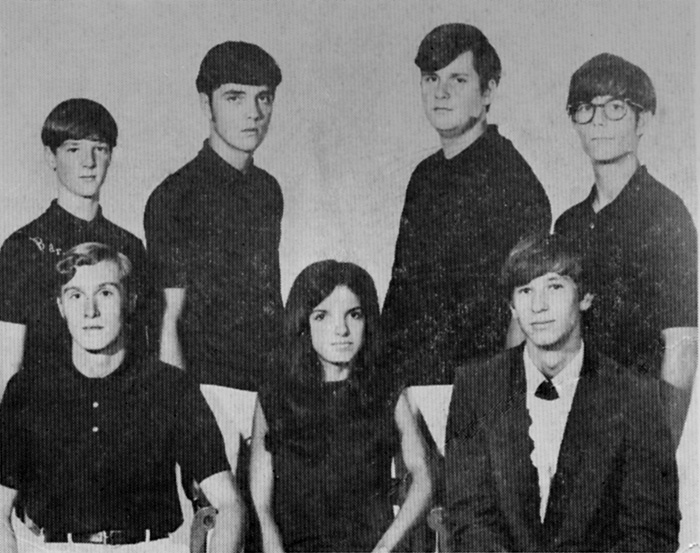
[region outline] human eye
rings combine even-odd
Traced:
[[[525,295],[529,294],[532,290],[530,287],[525,286],[517,288],[516,289],[515,293],[519,295]]]
[[[423,74],[422,77],[422,81],[425,83],[435,83],[437,80],[437,76],[434,74]]]
[[[325,312],[321,311],[314,311],[311,316],[311,320],[314,321],[322,321],[325,317]]]
[[[65,293],[64,296],[65,299],[73,301],[78,300],[82,297],[82,295],[79,291],[73,290]]]
[[[552,282],[554,283],[550,283],[549,288],[553,290],[559,290],[564,288],[563,284],[558,282]]]
[[[268,106],[273,104],[274,99],[274,95],[268,92],[269,93],[264,93],[259,95],[258,100],[261,104],[266,105]]]
[[[225,100],[229,102],[238,103],[239,103],[243,100],[244,94],[245,93],[240,92],[236,92],[234,93],[230,93],[225,96]]]
[[[627,107],[624,101],[618,100],[612,100],[606,104],[606,108],[610,113],[618,116],[619,117],[623,116],[627,110]]]
[[[106,154],[109,153],[110,149],[108,145],[106,144],[99,144],[95,146],[94,150],[102,154]]]
[[[363,310],[360,308],[355,308],[357,309],[353,309],[350,313],[350,316],[354,319],[359,320],[363,320],[365,316]]]

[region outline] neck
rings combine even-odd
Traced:
[[[594,204],[594,210],[597,211],[614,200],[620,193],[624,187],[629,181],[639,166],[638,160],[635,154],[631,153],[609,163],[595,162],[593,164],[597,194]]]
[[[527,353],[539,371],[548,378],[552,379],[564,369],[572,360],[580,350],[583,342],[579,334],[566,342],[566,346],[550,349],[542,348],[527,340],[526,345]]]
[[[481,136],[483,135],[487,128],[487,120],[484,118],[479,121],[467,131],[455,137],[445,136],[440,136],[441,143],[445,158],[450,159],[456,156],[468,147]]]
[[[246,152],[233,148],[222,139],[216,132],[212,131],[209,138],[209,143],[212,149],[223,159],[230,165],[243,173],[245,173],[252,162],[252,153]]]
[[[334,382],[346,380],[349,376],[350,371],[350,367],[347,363],[342,365],[323,362],[322,363],[324,374],[324,382]]]
[[[73,341],[72,349],[72,361],[77,370],[85,376],[89,378],[103,378],[114,372],[122,363],[125,357],[125,348],[122,339],[114,347],[110,347],[105,350],[98,352],[92,352],[86,350]]]
[[[76,217],[88,221],[92,221],[97,215],[99,208],[99,196],[87,198],[74,195],[65,190],[63,187],[59,187],[57,200],[58,205]]]

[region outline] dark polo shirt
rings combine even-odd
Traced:
[[[127,256],[133,267],[132,289],[140,296],[137,311],[132,322],[137,329],[135,333],[140,349],[146,346],[146,328],[149,318],[147,297],[150,293],[149,271],[144,246],[137,237],[106,219],[102,214],[101,207],[93,220],[87,221],[76,217],[65,210],[54,200],[49,207],[41,216],[12,234],[0,248],[0,321],[25,325],[26,331],[23,366],[34,365],[57,355],[70,355],[70,336],[56,306],[56,292],[60,281],[56,269],[56,264],[69,249],[84,242],[101,242],[113,247]]]
[[[29,366],[11,379],[0,405],[0,484],[18,490],[26,513],[37,526],[56,532],[95,532],[103,530],[146,530],[169,532],[175,530],[183,521],[176,485],[175,464],[180,464],[183,472],[200,482],[212,475],[229,469],[222,438],[216,422],[197,385],[183,371],[156,361],[136,361],[127,359],[117,370],[104,378],[87,378],[70,363],[50,362],[41,370],[42,378],[35,378],[35,367]]]
[[[697,327],[697,232],[689,212],[679,197],[655,179],[641,165],[615,199],[596,213],[592,207],[597,193],[595,185],[588,197],[562,214],[556,222],[555,231],[573,238],[584,251],[592,291],[595,295],[592,306],[584,316],[584,331],[587,342],[624,366],[636,367],[641,372],[659,376],[663,352],[662,329],[676,327]]]
[[[507,306],[498,292],[497,283],[501,268],[509,252],[519,239],[537,230],[549,230],[551,223],[550,205],[544,189],[527,163],[509,140],[500,135],[495,125],[489,125],[485,133],[457,156],[446,160],[442,149],[421,162],[414,171],[407,188],[396,247],[391,280],[382,312],[382,326],[387,342],[386,366],[398,371],[407,384],[451,384],[453,369],[460,361],[498,351],[504,347],[509,315]]]
[[[268,353],[277,345],[280,336],[282,305],[280,286],[279,248],[283,200],[279,183],[270,175],[253,164],[244,175],[227,163],[206,142],[197,157],[167,179],[155,189],[147,203],[144,224],[149,254],[156,265],[159,288],[186,288],[186,302],[180,322],[179,334],[187,366],[200,383],[255,390],[267,364]]]

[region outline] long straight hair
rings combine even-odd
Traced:
[[[386,390],[385,384],[379,384],[385,380],[376,368],[377,349],[381,341],[378,336],[379,328],[379,308],[377,292],[371,276],[362,268],[352,263],[333,260],[324,260],[309,265],[298,275],[293,284],[285,308],[283,346],[279,363],[286,377],[304,385],[320,386],[324,379],[323,368],[312,345],[309,319],[314,308],[327,298],[338,286],[345,286],[357,296],[365,319],[363,344],[352,364],[349,379],[358,385],[363,392],[370,394],[373,386],[380,385],[379,390]]]

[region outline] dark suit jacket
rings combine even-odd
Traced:
[[[446,477],[448,519],[458,551],[677,551],[680,514],[678,504],[678,480],[674,449],[661,412],[657,382],[633,375],[609,359],[586,350],[582,370],[563,438],[544,523],[539,518],[540,498],[537,471],[530,459],[533,443],[528,433],[531,420],[526,405],[526,382],[521,345],[483,362],[458,369],[447,426]]]

